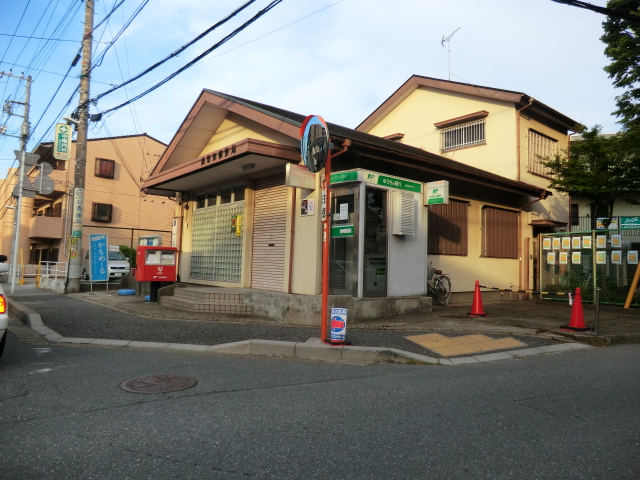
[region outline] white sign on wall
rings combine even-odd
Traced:
[[[424,195],[424,205],[430,205],[449,204],[449,182],[444,180],[441,181],[431,182],[426,183],[426,187]]]

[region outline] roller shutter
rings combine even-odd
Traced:
[[[285,255],[288,187],[284,186],[286,175],[282,174],[256,180],[255,190],[253,235],[252,248],[251,288],[278,291],[284,291],[285,271]]]

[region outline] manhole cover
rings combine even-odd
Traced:
[[[188,377],[173,375],[151,375],[153,376],[137,377],[123,382],[120,386],[123,390],[135,393],[146,393],[150,394],[157,393],[165,393],[178,391],[190,388],[198,384],[195,379]]]

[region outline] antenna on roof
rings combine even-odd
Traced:
[[[455,31],[445,38],[443,35],[441,42],[441,43],[443,47],[445,46],[445,42],[447,43],[448,53],[448,76],[449,82],[451,79],[451,71],[450,64],[451,66],[450,57],[450,42],[453,35],[462,27],[458,27]]]

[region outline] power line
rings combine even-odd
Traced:
[[[92,115],[92,121],[96,121],[100,119],[101,116],[119,109],[145,96],[174,78],[195,64],[200,60],[235,36],[283,1],[284,0],[274,0],[266,7],[242,25],[233,31],[228,35],[191,61],[150,88],[133,98],[117,106],[103,112],[95,116],[98,119],[94,120]]]
[[[6,36],[16,38],[22,38],[36,40],[44,40],[58,42],[66,42],[81,43],[81,41],[76,40],[64,39],[50,38],[19,35],[11,34],[6,34],[0,33],[0,36]]]
[[[95,104],[98,100],[149,73],[170,59],[178,55],[187,48],[192,45],[205,36],[234,17],[257,0],[249,0],[237,9],[192,40],[160,61],[156,63],[139,74],[117,86],[107,91],[100,94],[92,99],[91,102]],[[267,6],[268,10],[273,7]]]
[[[137,16],[144,8],[149,2],[149,0],[144,0],[142,4],[136,9],[130,18],[111,41],[109,43],[94,62],[91,68],[91,70],[101,65],[105,55],[129,26]],[[103,20],[99,25],[105,21]],[[110,16],[113,11],[108,15]],[[122,0],[121,4],[125,0]]]

